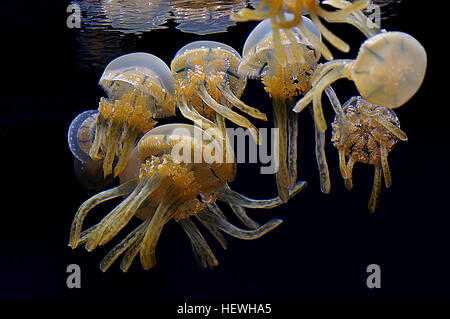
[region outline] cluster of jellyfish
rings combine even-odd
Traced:
[[[156,56],[146,53],[133,53],[121,56],[110,62],[101,76],[100,83],[107,96],[100,99],[98,109],[83,112],[73,120],[68,133],[70,150],[77,157],[83,182],[103,188],[117,177],[120,182],[118,186],[100,192],[83,203],[77,211],[71,227],[69,245],[74,248],[83,243],[88,251],[107,243],[136,216],[142,222],[106,255],[99,265],[103,272],[121,255],[120,269],[127,271],[137,254],[144,269],[149,269],[156,264],[155,249],[164,225],[170,220],[178,222],[188,236],[198,263],[203,267],[218,265],[218,261],[194,221],[203,225],[225,249],[228,243],[222,233],[245,240],[256,239],[277,227],[282,221],[274,218],[262,225],[251,219],[245,209],[270,209],[285,203],[305,187],[307,182],[297,180],[297,146],[298,113],[310,105],[315,127],[316,157],[320,175],[320,188],[323,193],[330,193],[330,181],[325,151],[325,132],[328,127],[323,115],[321,97],[325,93],[336,115],[332,124],[332,143],[338,149],[340,171],[347,188],[351,190],[353,166],[357,162],[373,165],[375,169],[373,187],[368,207],[373,212],[377,208],[383,179],[386,187],[392,185],[387,156],[398,140],[408,140],[393,109],[405,104],[415,93],[422,83],[426,67],[426,52],[418,41],[406,33],[380,30],[361,12],[371,1],[327,0],[326,4],[336,9],[331,11],[325,9],[315,0],[262,0],[256,9],[245,8],[230,17],[237,21],[262,20],[248,36],[241,55],[227,44],[209,41],[193,42],[180,49],[169,66]],[[272,100],[274,126],[279,129],[276,153],[280,165],[275,177],[278,196],[271,199],[251,199],[232,190],[229,185],[235,179],[237,167],[226,130],[228,121],[249,130],[257,143],[261,142],[259,131],[249,118],[267,121],[267,115],[240,100],[248,79],[260,79]],[[330,22],[346,22],[358,28],[368,38],[361,45],[356,59],[334,59],[323,38],[342,52],[348,52],[349,46],[324,26],[320,19]],[[121,202],[96,225],[83,229],[84,218],[95,206],[115,198],[122,198]],[[342,77],[353,81],[359,94],[341,105],[330,84]],[[219,201],[227,204],[246,228],[242,229],[230,223],[219,205]],[[177,110],[193,125],[178,123],[159,125],[157,120],[175,115]],[[174,150],[181,146],[187,155],[177,159]],[[203,155],[200,161],[192,159],[199,150]],[[318,63],[322,56],[326,63]]]

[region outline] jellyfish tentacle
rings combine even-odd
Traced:
[[[385,184],[386,187],[389,188],[391,186],[392,180],[390,171],[387,157],[388,155],[388,153],[386,147],[383,143],[380,143],[380,157],[383,173]]]
[[[103,162],[103,169],[105,177],[112,173],[112,168],[114,157],[117,151],[116,152],[117,145],[118,147],[117,141],[120,137],[122,128],[122,123],[113,120],[110,126],[107,136],[105,156]]]
[[[374,213],[378,205],[381,189],[382,169],[380,163],[376,163],[375,166],[374,179],[373,186],[368,206],[370,212]]]
[[[108,127],[107,121],[104,116],[100,113],[99,113],[97,118],[96,125],[96,130],[94,140],[89,151],[89,156],[94,160],[99,160],[103,158],[100,154],[100,150],[102,145],[104,145],[104,141],[107,133]]]
[[[162,179],[157,173],[150,177],[145,177],[141,180],[132,193],[97,225],[96,228],[88,238],[86,244],[86,248],[89,252],[96,248],[98,244],[102,245],[106,243],[125,226],[143,202],[161,183]]]
[[[128,249],[127,251],[122,258],[120,264],[120,268],[123,272],[127,272],[132,262],[138,253],[142,244],[142,241],[145,234],[145,230],[147,229],[151,219],[149,217],[145,222],[145,229],[144,229],[140,232],[139,233],[136,239],[131,245]]]
[[[219,139],[223,139],[225,138],[221,135],[223,134],[218,134],[217,135],[218,131],[217,125],[197,112],[194,108],[191,108],[187,105],[186,100],[184,95],[180,95],[180,103],[178,104],[178,108],[182,114],[185,118],[189,119],[199,126],[205,130],[212,130],[215,132],[214,136]]]
[[[289,188],[292,188],[295,184],[297,180],[297,151],[298,147],[297,143],[298,133],[298,113],[293,112],[288,107],[288,165],[288,170],[289,174],[290,182]]]
[[[334,34],[327,28],[323,25],[316,13],[311,13],[310,15],[311,19],[319,30],[325,39],[327,40],[335,47],[339,50],[346,53],[350,51],[350,46]]]
[[[203,85],[199,85],[197,92],[200,98],[210,107],[216,112],[232,122],[238,125],[249,129],[250,133],[254,139],[259,144],[261,143],[262,139],[258,130],[249,120],[228,108],[227,106],[222,105],[216,101],[211,97],[207,91],[206,87]]]
[[[258,238],[277,227],[283,222],[279,219],[272,219],[263,225],[256,229],[252,230],[243,230],[233,225],[224,219],[208,211],[203,211],[198,214],[201,214],[207,218],[211,219],[217,226],[220,229],[224,232],[233,237],[245,240],[250,240]]]
[[[129,127],[126,131],[124,138],[122,142],[122,148],[119,153],[118,156],[118,161],[115,167],[114,168],[114,177],[117,177],[123,170],[126,166],[128,158],[128,156],[131,152],[135,145],[135,143],[138,137],[141,133],[137,128]]]
[[[280,197],[283,202],[287,202],[288,198],[288,190],[290,187],[291,183],[287,165],[288,151],[288,125],[287,106],[284,100],[280,97],[273,96],[273,100],[274,116],[275,127],[278,128],[278,146],[275,150],[275,155],[278,160],[278,170],[276,174],[276,179],[278,192]]]
[[[392,123],[385,119],[380,117],[375,117],[374,120],[376,121],[380,124],[390,132],[398,138],[403,141],[407,141],[409,139],[408,138],[405,132],[398,127],[392,124]]]
[[[222,247],[222,248],[226,250],[228,245],[228,244],[224,236],[218,231],[217,226],[208,219],[203,218],[201,215],[197,214],[195,216],[202,224],[213,236]]]
[[[137,184],[137,180],[131,180],[111,189],[101,192],[92,197],[83,203],[78,210],[76,214],[72,223],[70,234],[70,241],[69,243],[70,247],[75,248],[79,245],[80,233],[85,216],[97,205],[110,199],[116,198],[122,196],[128,195],[134,189]]]
[[[314,125],[315,129],[315,149],[317,165],[319,170],[320,182],[320,187],[322,192],[326,194],[330,194],[331,185],[328,166],[326,158],[325,149],[325,133],[318,130],[317,125]]]
[[[270,199],[260,199],[262,200],[251,199],[237,192],[230,189],[222,188],[217,194],[219,200],[227,203],[244,207],[249,208],[257,208],[270,209],[278,206],[283,203],[281,199],[277,197]],[[293,197],[306,187],[307,183],[304,181],[298,181],[289,191],[289,198]]]
[[[366,16],[360,11],[355,11],[350,13],[345,16],[336,16],[328,15],[323,17],[327,22],[334,23],[347,23],[352,25],[362,32],[367,38],[378,33],[380,28]],[[330,5],[336,8],[341,9],[346,10],[351,3],[347,1],[343,0],[327,0],[322,2],[323,4]],[[342,10],[339,10],[335,12],[340,14]]]
[[[234,106],[235,106],[243,112],[255,118],[262,120],[267,121],[267,115],[264,113],[255,108],[249,106],[235,96],[228,86],[218,86],[218,88],[227,100]]]
[[[353,2],[343,1],[338,1],[331,0],[323,2],[337,8],[341,10],[332,11],[328,11],[318,6],[317,5],[316,12],[323,18],[328,22],[335,21],[340,21],[351,14],[355,13],[368,7],[371,1],[369,0],[358,0]],[[345,5],[339,5],[339,2],[345,3]]]
[[[188,236],[190,240],[194,254],[199,264],[202,268],[211,267],[217,266],[219,264],[211,249],[207,243],[205,239],[196,226],[190,218],[180,220],[180,224],[185,232]]]
[[[344,180],[345,182],[345,187],[349,190],[351,190],[353,188],[353,184],[352,177],[353,169],[354,165],[356,162],[353,157],[350,157],[347,163],[347,171],[348,175],[346,179]]]
[[[109,223],[105,224],[105,229],[100,240],[99,244],[102,245],[106,244],[110,240],[128,223],[135,214],[138,209],[142,204],[162,183],[162,179],[158,176],[154,175],[150,177],[146,177],[141,181],[144,185],[140,191],[134,196],[133,201],[130,202],[124,210],[117,214],[117,217],[109,219]]]
[[[150,223],[146,231],[139,249],[140,253],[140,259],[142,267],[147,270],[153,267],[156,263],[155,253],[156,245],[160,236],[163,227],[168,220],[173,217],[174,214],[182,203],[183,199],[179,196],[179,192],[170,185],[162,200],[151,219]]]
[[[249,217],[243,207],[237,205],[229,204],[234,213],[245,226],[251,229],[255,229],[259,227],[259,224]]]
[[[335,68],[328,73],[317,83],[313,97],[313,106],[315,122],[320,132],[325,132],[327,127],[323,113],[321,99],[323,91],[331,84],[337,80],[346,77],[343,71],[344,71],[345,65],[340,65]]]
[[[100,264],[100,268],[102,272],[105,272],[120,255],[133,244],[141,237],[142,237],[148,223],[149,222],[145,221],[138,227],[134,230],[124,239],[111,250],[102,260]]]
[[[333,56],[331,52],[325,44],[303,23],[303,19],[300,19],[298,26],[299,27],[299,31],[302,37],[308,39],[311,43],[322,55],[326,60],[333,60]]]

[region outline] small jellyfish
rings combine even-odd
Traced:
[[[243,58],[238,70],[239,73],[251,78],[261,79],[272,100],[274,112],[274,124],[278,130],[277,156],[279,165],[276,177],[278,192],[281,199],[286,201],[288,197],[288,190],[295,184],[297,177],[297,152],[298,114],[291,111],[294,104],[296,96],[304,94],[311,88],[310,79],[316,67],[321,54],[308,39],[303,37],[298,26],[288,30],[280,30],[278,35],[283,50],[286,54],[286,64],[281,64],[275,51],[275,33],[270,19],[266,19],[257,25],[247,38],[243,50]],[[309,18],[304,17],[303,22],[310,31],[320,38],[320,33]],[[322,152],[318,158],[323,162],[325,158]],[[320,143],[324,140],[316,136],[316,141]],[[319,144],[318,150],[323,149]]]
[[[427,58],[425,50],[417,40],[408,34],[401,32],[383,32],[366,40],[361,46],[356,60],[342,59],[328,62],[318,67],[311,80],[312,88],[294,107],[294,112],[301,112],[312,100],[315,121],[320,131],[324,132],[327,126],[323,114],[321,103],[321,97],[323,90],[338,79],[347,78],[354,81],[356,87],[363,98],[372,103],[392,108],[398,107],[404,104],[414,95],[421,85],[426,71]]]
[[[140,262],[145,270],[155,266],[155,248],[164,225],[171,219],[179,222],[189,237],[195,254],[202,267],[219,265],[209,246],[191,218],[195,218],[203,224],[225,249],[227,243],[219,230],[241,239],[256,239],[281,224],[281,220],[273,219],[261,226],[249,219],[242,207],[271,208],[281,204],[278,198],[267,200],[252,200],[231,190],[227,185],[233,178],[233,163],[222,162],[222,151],[221,144],[211,137],[206,131],[188,124],[169,124],[156,127],[145,134],[131,154],[126,169],[119,175],[121,184],[114,188],[99,193],[82,204],[76,214],[71,228],[69,245],[73,248],[84,242],[88,252],[108,242],[135,216],[141,219],[142,223],[106,255],[99,266],[103,272],[125,251],[119,267],[126,272],[136,255],[140,253]],[[88,212],[101,203],[117,197],[123,197],[123,201],[96,225],[82,231],[83,222]],[[227,221],[215,200],[220,200],[232,205],[236,208],[233,212],[246,224],[252,224],[251,230],[242,230]],[[304,188],[305,182],[299,182],[291,191],[291,197]]]
[[[248,128],[255,141],[261,141],[256,127],[245,117],[232,110],[233,106],[256,119],[267,120],[266,115],[255,108],[248,106],[239,99],[246,85],[246,78],[237,73],[237,69],[241,60],[239,53],[231,47],[222,43],[211,41],[195,41],[181,48],[172,60],[171,67],[176,83],[176,94],[177,105],[184,117],[185,117],[204,128],[213,127],[218,127],[221,131],[225,131],[225,118],[241,127]]]
[[[136,144],[137,139],[150,129],[156,125],[155,119],[171,116],[175,114],[175,106],[173,98],[175,89],[172,75],[167,65],[156,56],[145,53],[131,53],[119,57],[110,62],[105,69],[100,80],[100,84],[106,92],[108,97],[101,99],[99,104],[95,139],[88,155],[93,159],[103,159],[103,167],[104,175],[107,176],[112,173],[115,159],[114,176],[118,176],[124,168],[129,154]]]
[[[70,150],[74,156],[74,168],[75,176],[84,187],[94,190],[98,190],[108,185],[112,180],[112,176],[104,177],[102,166],[103,162],[102,160],[94,161],[89,156],[89,150],[94,140],[96,124],[98,114],[98,110],[89,110],[81,113],[71,122],[68,132],[68,144]]]
[[[385,186],[389,188],[391,184],[391,175],[387,158],[388,154],[392,149],[398,140],[407,141],[407,136],[400,128],[400,123],[395,113],[391,108],[370,103],[359,96],[355,96],[348,100],[343,106],[343,110],[347,119],[348,127],[343,128],[337,118],[332,124],[332,140],[339,153],[339,162],[341,174],[345,181],[345,185],[347,189],[353,188],[352,175],[353,167],[356,162],[374,165],[375,169],[374,183],[368,207],[371,212],[374,212],[378,204],[380,195],[382,175],[384,176]]]
[[[313,33],[305,26],[303,13],[309,16],[325,39],[338,49],[344,52],[349,52],[350,46],[334,34],[321,22],[320,17],[328,22],[349,23],[356,27],[368,37],[379,32],[379,27],[372,22],[360,11],[370,6],[370,0],[359,0],[352,2],[344,0],[330,0],[321,2],[317,0],[261,0],[258,6],[254,9],[245,8],[241,10],[236,14],[232,14],[231,18],[236,21],[242,21],[270,19],[274,33],[274,43],[275,51],[279,59],[283,64],[285,59],[279,36],[279,29],[288,29],[294,27],[298,27],[303,37],[309,40],[321,53],[327,61],[333,59],[331,52],[318,36]],[[320,6],[320,3],[332,6],[338,10],[330,11],[326,10]],[[292,14],[287,17],[286,12]]]

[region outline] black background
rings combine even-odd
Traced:
[[[103,93],[97,83],[103,69],[110,59],[129,52],[142,51],[155,54],[169,64],[178,49],[190,42],[203,39],[225,42],[241,52],[245,39],[256,23],[242,23],[225,33],[202,36],[183,33],[172,28],[148,32],[140,36],[104,31],[73,30],[66,28],[66,1],[17,1],[1,4],[0,23],[2,47],[2,91],[0,100],[1,194],[0,243],[0,298],[146,298],[250,298],[254,299],[303,298],[448,298],[450,281],[448,247],[450,243],[448,198],[449,158],[447,122],[448,58],[445,54],[445,16],[437,11],[429,15],[414,1],[404,1],[396,6],[397,15],[383,21],[383,28],[411,33],[422,43],[428,53],[428,71],[420,91],[405,105],[396,111],[409,141],[399,142],[389,156],[393,182],[390,190],[383,187],[379,209],[372,215],[367,209],[373,178],[373,167],[355,165],[353,191],[346,191],[338,169],[337,152],[328,142],[327,155],[332,179],[332,193],[326,196],[320,192],[314,154],[312,119],[306,111],[300,117],[300,178],[309,182],[307,189],[285,205],[269,211],[253,211],[248,214],[261,223],[275,217],[285,220],[280,227],[256,241],[242,241],[228,237],[229,248],[224,252],[209,234],[203,232],[221,265],[213,269],[202,269],[197,266],[187,238],[179,225],[172,221],[165,226],[157,248],[158,266],[145,272],[136,260],[125,275],[115,263],[105,274],[97,266],[113,243],[89,253],[81,247],[73,250],[67,246],[71,221],[79,205],[94,193],[83,188],[74,176],[72,156],[67,145],[67,130],[72,119],[82,111],[95,108]],[[231,188],[256,198],[274,197],[276,191],[274,176],[259,175],[257,164],[241,164]],[[250,80],[242,98],[249,105],[256,106],[271,116],[271,103],[259,82]],[[336,57],[355,57],[363,36],[349,25],[333,25],[331,29],[353,46],[348,56],[336,51]],[[82,289],[66,288],[66,267],[73,263],[81,266]],[[381,265],[381,289],[368,289],[366,267],[373,263]],[[334,84],[341,102],[356,94],[353,84],[345,79]],[[106,205],[94,213],[100,219],[110,206]],[[328,124],[334,119],[331,108],[325,107]],[[180,117],[172,121],[187,122]]]

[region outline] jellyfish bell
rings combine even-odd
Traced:
[[[367,100],[375,104],[379,104],[392,108],[396,108],[404,104],[417,92],[423,81],[425,74],[427,62],[427,56],[424,47],[412,36],[403,32],[388,32],[378,34],[370,38],[363,43],[351,70],[351,76],[360,94]]]
[[[89,156],[89,150],[94,140],[95,135],[96,123],[98,112],[97,110],[89,110],[83,112],[76,116],[69,126],[68,135],[68,142],[69,148],[73,155],[81,162],[89,162],[93,160]]]
[[[98,114],[98,110],[88,110],[77,115],[70,125],[68,132],[68,144],[70,150],[74,156],[73,169],[77,179],[83,187],[92,190],[100,190],[112,182],[112,176],[104,177],[102,168],[103,162],[102,160],[92,160],[89,156],[89,151],[94,139]]]
[[[252,31],[247,38],[245,42],[242,55],[243,57],[238,69],[238,73],[247,75],[250,78],[261,78],[267,75],[276,75],[276,65],[282,62],[276,52],[274,36],[274,30],[270,19],[265,19],[258,24]],[[310,64],[317,63],[320,57],[320,53],[308,39],[304,35],[300,28],[296,26],[288,30],[279,30],[281,49],[285,54],[287,60],[283,63],[294,66],[300,62],[305,62],[306,55],[312,54],[312,61],[308,61]],[[321,34],[312,21],[308,17],[303,17],[303,22],[306,28],[319,39],[321,39]],[[288,17],[292,15],[288,13],[284,13]]]
[[[159,58],[151,54],[141,52],[137,52],[123,55],[111,61],[106,67],[100,79],[99,83],[108,95],[108,98],[112,100],[119,100],[127,93],[135,90],[137,94],[142,94],[146,96],[147,101],[145,101],[146,107],[151,111],[154,118],[166,117],[174,115],[175,111],[173,102],[167,100],[174,96],[175,90],[173,78],[169,67]]]
[[[391,184],[391,176],[387,156],[399,139],[403,141],[407,141],[407,136],[400,128],[400,123],[393,109],[385,106],[370,103],[360,96],[351,97],[342,107],[347,119],[347,127],[342,127],[341,123],[336,118],[332,124],[332,141],[334,146],[338,149],[339,155],[339,163],[341,174],[345,181],[345,186],[350,190],[353,186],[352,178],[353,166],[357,162],[374,165],[375,169],[375,174],[372,192],[369,202],[369,210],[373,213],[378,205],[380,193],[382,176],[384,176],[385,185],[389,188]]]
[[[156,125],[156,119],[175,115],[175,103],[173,98],[175,90],[173,77],[169,68],[162,60],[151,54],[138,52],[124,55],[117,58],[110,62],[105,69],[100,79],[100,83],[109,97],[101,99],[99,105],[99,114],[97,120],[96,133],[95,138],[89,153],[90,157],[94,159],[103,159],[103,168],[105,177],[113,172],[116,177],[124,168],[129,154],[136,144],[139,137]],[[112,169],[116,157],[118,163]]]

